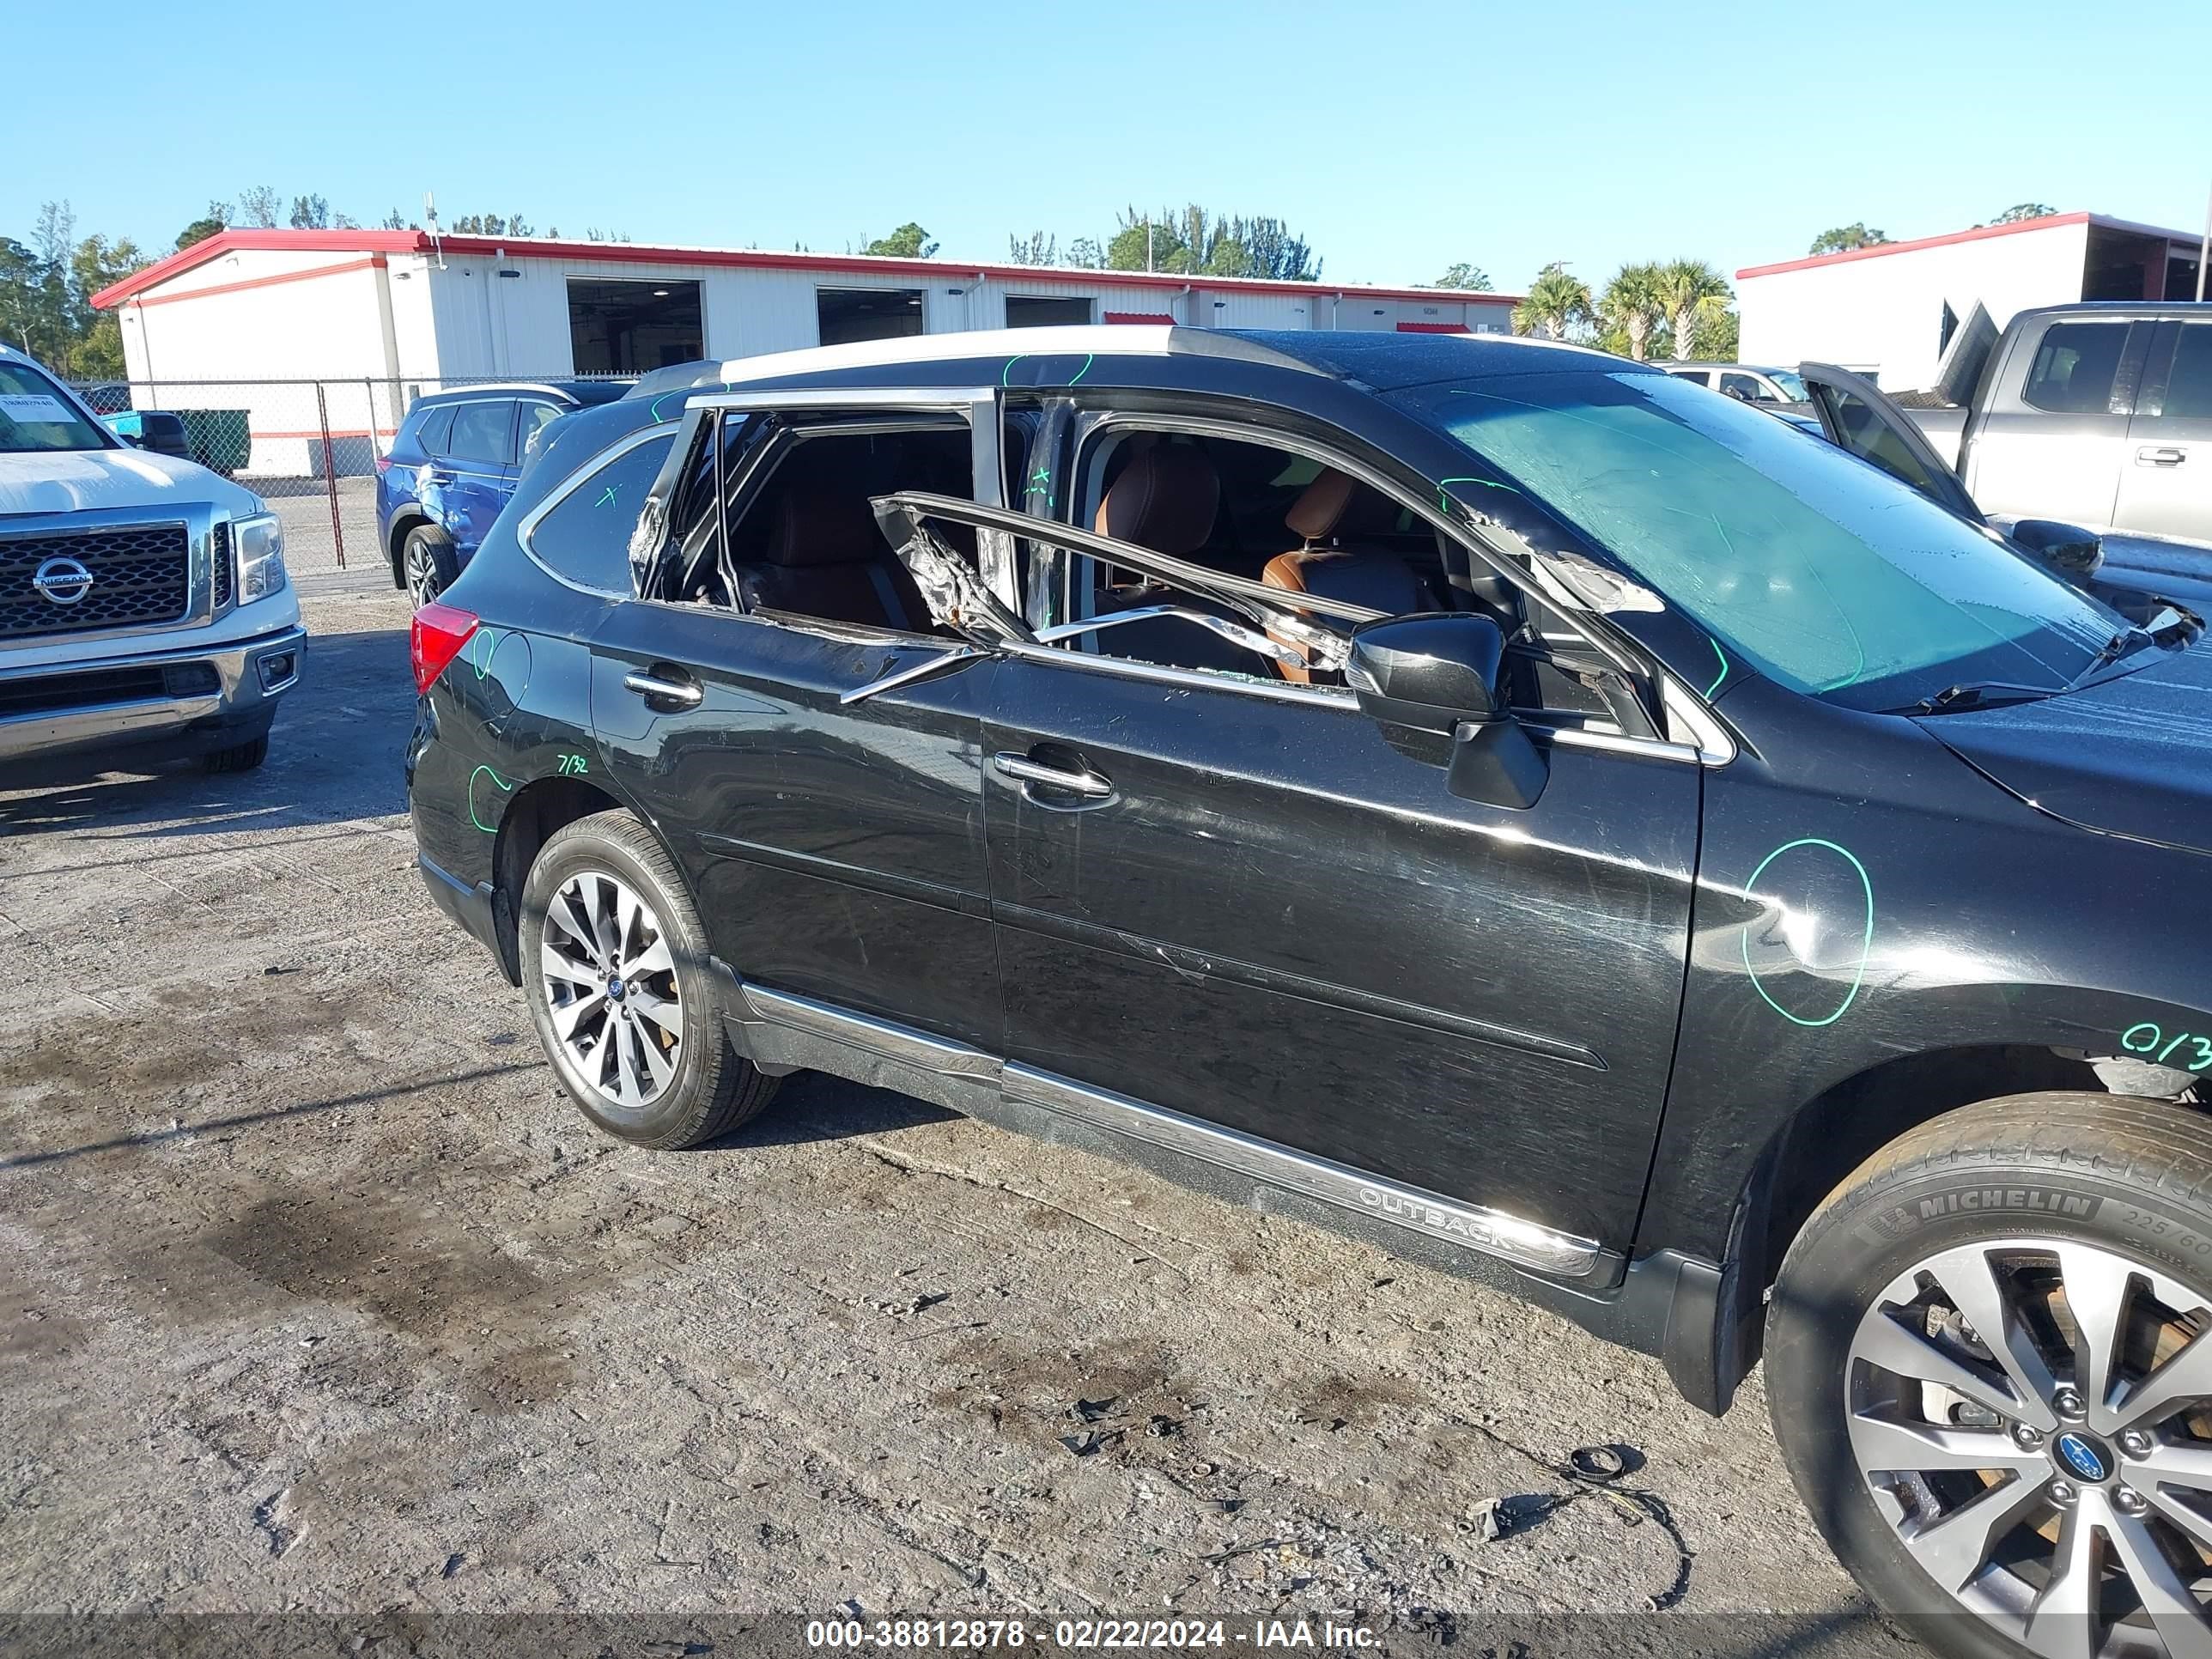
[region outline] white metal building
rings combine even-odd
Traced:
[[[1811,359],[1876,374],[1886,390],[1931,386],[1945,346],[1978,301],[2000,329],[2021,308],[2086,300],[2193,299],[2197,289],[2198,237],[2086,212],[2075,212],[1744,269],[1736,273],[1741,330],[1739,353],[1743,362],[1788,365]]]
[[[414,395],[453,380],[638,372],[699,358],[723,359],[869,338],[1030,325],[1133,322],[1225,327],[1459,332],[1508,331],[1514,296],[1431,289],[1393,289],[867,257],[471,236],[378,230],[232,229],[179,252],[94,295],[94,305],[118,312],[130,380],[140,407],[217,403],[251,410],[253,473],[305,471],[325,423],[333,439],[384,441]],[[326,380],[319,408],[302,403],[299,387],[220,386],[217,382]]]

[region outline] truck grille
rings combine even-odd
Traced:
[[[161,524],[0,538],[0,641],[177,622],[185,617],[189,602],[189,538],[182,524]],[[33,579],[48,560],[73,559],[90,574],[93,582],[76,603],[58,604],[33,586]]]

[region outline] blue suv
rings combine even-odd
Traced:
[[[618,399],[634,383],[627,380],[591,380],[477,386],[421,397],[410,409],[387,454],[378,459],[377,514],[380,544],[389,559],[394,586],[406,589],[417,607],[432,600],[457,578],[511,495],[547,424],[573,410]]]

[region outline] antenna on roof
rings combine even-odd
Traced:
[[[426,190],[423,199],[423,212],[437,261],[436,268],[441,270],[447,269],[443,257],[434,197],[430,191]]]

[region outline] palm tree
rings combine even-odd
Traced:
[[[1650,339],[1665,311],[1665,298],[1662,289],[1661,266],[1649,263],[1626,264],[1607,284],[1596,306],[1598,318],[1626,337],[1631,357],[1638,362],[1647,361]]]
[[[1538,275],[1523,300],[1512,309],[1511,320],[1516,331],[1526,334],[1540,328],[1552,340],[1564,339],[1570,328],[1592,316],[1592,300],[1588,285],[1570,274],[1559,262],[1548,263]]]
[[[1676,259],[1656,268],[1656,288],[1662,311],[1672,328],[1672,355],[1678,362],[1692,358],[1698,316],[1711,308],[1706,302],[1724,301],[1732,292],[1719,273],[1703,260]]]

